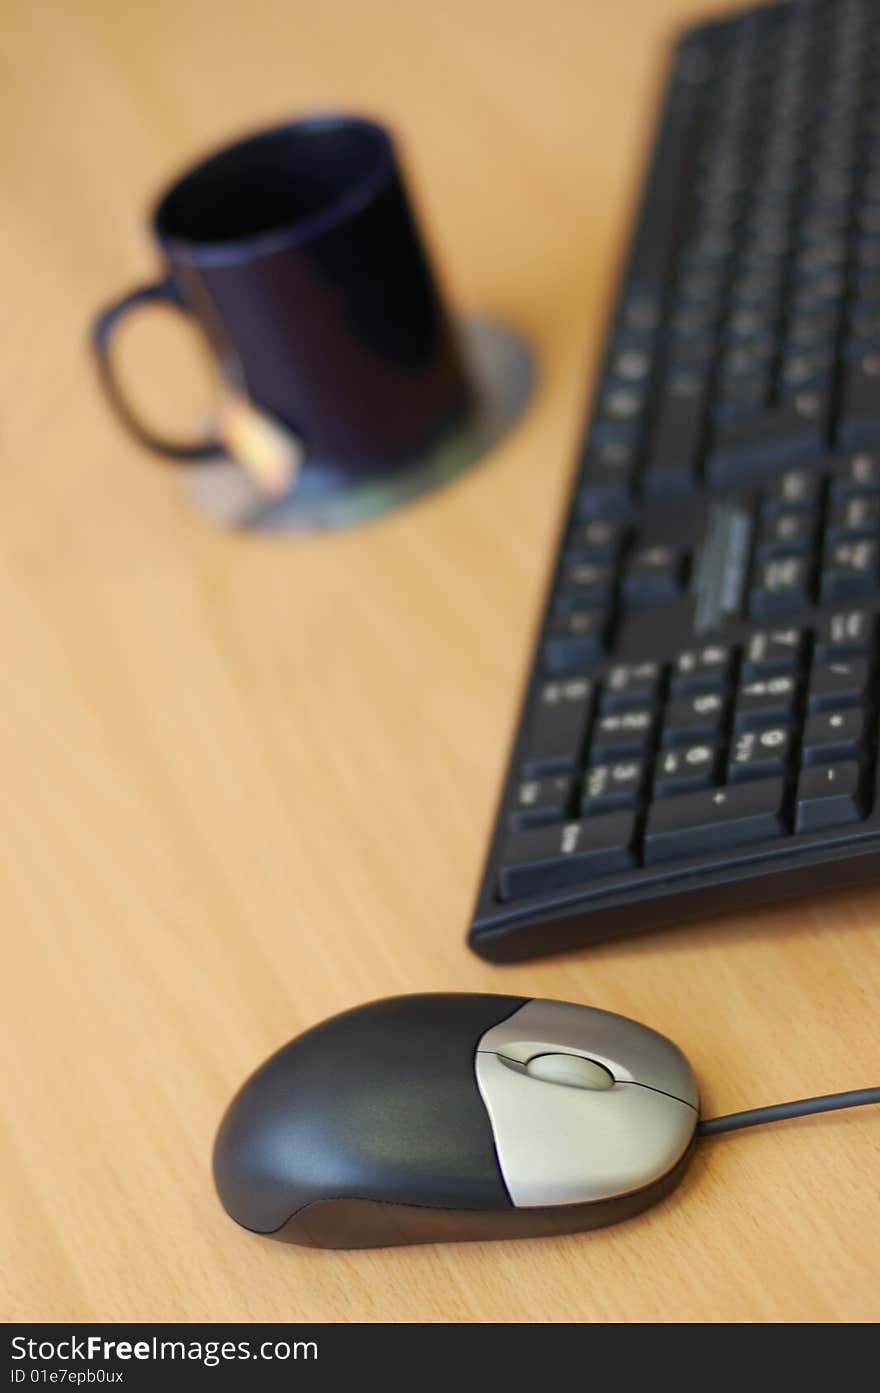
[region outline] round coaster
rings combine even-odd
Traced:
[[[462,349],[473,389],[474,408],[466,420],[424,452],[397,466],[385,477],[380,474],[356,485],[340,485],[333,461],[309,461],[287,495],[268,499],[239,464],[223,456],[184,470],[187,492],[198,509],[216,523],[276,532],[301,532],[350,526],[378,516],[445,483],[475,464],[510,428],[521,415],[531,395],[534,379],[533,357],[526,344],[507,327],[476,315],[459,320]]]

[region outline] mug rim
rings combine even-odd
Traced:
[[[369,201],[394,169],[393,141],[390,132],[371,118],[344,113],[315,113],[292,120],[260,128],[215,148],[189,165],[164,189],[155,202],[150,222],[156,239],[171,259],[184,259],[191,263],[205,265],[230,264],[277,252],[311,240],[314,236],[339,225]],[[204,172],[214,163],[245,147],[286,134],[321,131],[340,127],[364,131],[377,139],[377,158],[375,164],[323,208],[276,228],[219,241],[208,241],[178,236],[162,230],[162,217],[167,204],[185,183]]]

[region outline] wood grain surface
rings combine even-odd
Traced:
[[[721,919],[512,968],[491,967],[468,952],[463,942],[622,239],[627,230],[667,40],[698,9],[683,0],[369,0],[151,0],[11,0],[0,31],[3,190],[2,513],[0,520],[0,903],[2,907],[2,1313],[7,1320],[864,1321],[880,1317],[879,1118],[872,1108],[706,1142],[680,1190],[664,1205],[616,1229],[553,1240],[332,1254],[281,1247],[238,1230],[219,1209],[208,1170],[213,1131],[234,1088],[273,1048],[326,1015],[377,995],[420,990],[495,990],[573,999],[632,1015],[672,1036],[695,1063],[710,1113],[878,1081],[879,889]],[[508,319],[529,337],[540,359],[541,386],[524,424],[479,468],[442,492],[355,532],[293,542],[219,532],[192,513],[178,479],[128,441],[103,405],[86,351],[86,324],[99,303],[156,271],[143,210],[169,174],[215,142],[292,113],[333,107],[372,112],[398,130],[422,214],[452,302]],[[128,336],[143,401],[163,424],[186,422],[202,390],[182,328],[157,320]]]

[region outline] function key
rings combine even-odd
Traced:
[[[708,645],[702,648],[681,653],[675,662],[671,685],[672,692],[676,694],[722,688],[731,668],[731,651],[726,647],[715,645]]]
[[[499,891],[502,899],[511,900],[561,890],[631,866],[635,862],[632,847],[635,834],[635,819],[631,812],[619,812],[589,819],[516,832],[509,837],[503,855],[503,863],[499,873]]]
[[[669,749],[661,754],[656,768],[653,789],[654,797],[661,798],[691,792],[708,786],[712,783],[718,761],[718,750],[713,744],[697,743],[680,748]]]
[[[772,630],[761,630],[752,634],[746,646],[743,665],[744,675],[748,678],[796,672],[803,650],[803,631],[796,628],[783,628]]]
[[[729,759],[728,774],[730,781],[734,782],[783,774],[793,745],[793,735],[788,727],[776,725],[760,729],[743,730],[734,738]]]
[[[725,851],[731,847],[775,838],[784,832],[783,811],[785,785],[781,778],[766,780],[755,780],[657,801],[650,807],[645,832],[645,862],[650,863]]]
[[[718,691],[673,698],[667,706],[663,734],[663,745],[684,744],[693,739],[710,740],[719,736],[725,711],[725,698]]]
[[[793,710],[797,694],[797,682],[795,677],[790,675],[778,675],[748,682],[741,687],[737,697],[734,716],[734,726],[738,730],[775,723],[786,723]]]
[[[596,608],[574,610],[557,618],[550,627],[544,647],[544,659],[547,670],[555,676],[578,672],[596,662],[604,652],[608,618],[606,611]]]
[[[661,678],[661,669],[658,663],[651,661],[646,661],[635,664],[618,664],[608,670],[605,680],[605,688],[601,702],[602,712],[624,709],[635,704],[643,704],[655,699],[658,691]]]
[[[645,777],[645,764],[639,759],[627,759],[619,761],[594,765],[587,770],[580,810],[583,817],[622,808],[632,808],[637,805]]]
[[[623,577],[623,592],[626,600],[632,605],[648,605],[674,599],[679,593],[682,568],[682,559],[680,553],[666,546],[652,546],[633,552],[630,558]]]
[[[594,726],[591,743],[591,761],[613,760],[621,756],[641,754],[649,746],[654,720],[654,707],[644,707],[600,716]]]
[[[815,648],[817,657],[823,660],[839,656],[869,653],[873,647],[874,617],[861,609],[834,613],[823,618],[816,627]]]
[[[821,587],[822,602],[827,603],[867,593],[876,588],[878,573],[880,569],[880,547],[876,541],[863,539],[858,541],[840,542],[827,547],[824,560]]]
[[[836,462],[832,471],[831,496],[834,500],[849,497],[855,494],[880,494],[880,454],[865,451],[861,451]]]
[[[809,716],[805,724],[802,739],[802,762],[808,765],[846,759],[858,759],[865,748],[866,738],[864,712],[856,707],[847,709],[821,711]]]
[[[511,812],[511,822],[514,827],[521,828],[564,820],[571,800],[573,787],[571,779],[567,776],[559,775],[524,781],[517,786],[514,795]]]
[[[750,597],[750,613],[756,617],[763,617],[777,613],[805,608],[810,602],[810,582],[812,569],[810,561],[797,555],[765,561],[757,566]]]
[[[527,734],[523,759],[523,771],[526,777],[577,769],[589,718],[593,691],[592,682],[579,676],[569,680],[545,683],[538,691],[526,726]]]
[[[864,659],[855,658],[850,660],[839,660],[826,664],[814,666],[810,678],[807,702],[808,709],[812,711],[865,704],[867,698],[869,682],[869,667]]]
[[[800,832],[836,825],[861,821],[865,811],[862,770],[858,762],[843,762],[812,765],[802,770],[798,781],[796,811],[796,830]]]

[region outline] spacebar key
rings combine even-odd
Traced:
[[[646,864],[723,851],[730,847],[778,838],[785,830],[783,819],[784,784],[782,778],[747,782],[657,801],[650,809],[645,831],[644,854]]]
[[[510,900],[562,890],[632,866],[635,819],[632,813],[621,812],[553,825],[513,834],[507,842],[499,875],[499,889],[502,900]]]

